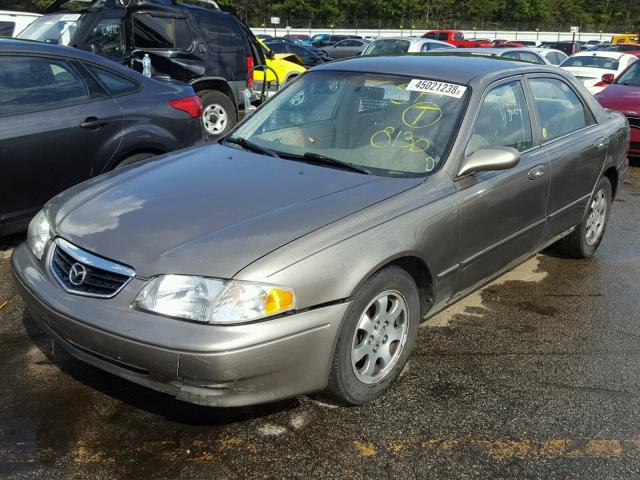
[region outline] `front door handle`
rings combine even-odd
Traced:
[[[528,173],[528,178],[531,180],[536,180],[540,179],[544,176],[545,172],[545,170],[544,165],[538,165],[531,169]]]
[[[605,138],[599,138],[594,145],[598,150],[604,150],[609,144],[609,140]]]
[[[83,122],[79,125],[81,128],[93,130],[99,129],[99,128],[108,124],[108,121],[102,120],[97,119],[99,118],[93,117],[89,117]]]

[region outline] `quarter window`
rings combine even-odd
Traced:
[[[160,17],[145,13],[136,15],[133,20],[134,34],[134,40],[136,48],[161,49],[188,49],[192,42],[192,37],[185,19],[183,18]]]
[[[541,126],[541,137],[544,143],[585,127],[589,124],[584,106],[573,90],[566,84],[560,80],[549,78],[537,78],[530,81]]]
[[[100,81],[109,92],[112,95],[121,95],[134,92],[139,88],[138,84],[123,77],[112,73],[104,69],[90,65],[85,65]]]
[[[531,122],[523,89],[520,82],[516,81],[499,86],[490,91],[485,98],[477,118],[473,133],[467,149],[467,154],[471,154],[480,148],[486,146],[502,146],[514,148],[521,152],[533,147]]]
[[[0,116],[12,115],[58,108],[81,103],[89,99],[87,87],[79,75],[66,62],[39,58],[19,57],[0,57],[0,89],[2,96],[0,103]]]

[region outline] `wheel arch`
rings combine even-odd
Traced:
[[[618,191],[619,176],[618,172],[616,168],[612,166],[607,169],[602,175],[608,178],[611,184],[612,194],[612,198],[615,198]]]
[[[421,319],[426,315],[434,304],[435,296],[435,287],[434,278],[429,268],[424,260],[412,253],[405,253],[389,259],[382,263],[375,266],[356,286],[353,290],[352,294],[365,283],[369,279],[378,272],[391,266],[396,266],[401,268],[407,272],[413,279],[418,289],[420,300],[421,309],[420,316]]]
[[[196,93],[200,96],[201,93],[211,90],[216,90],[226,95],[234,105],[237,115],[238,111],[237,100],[229,84],[225,79],[216,77],[208,77],[206,78],[202,78],[195,81],[190,84]]]

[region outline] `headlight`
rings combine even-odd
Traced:
[[[278,286],[238,281],[230,281],[196,276],[176,275],[164,275],[153,278],[145,285],[136,298],[133,304],[135,308],[169,316],[183,318],[195,321],[214,324],[230,324],[256,320],[293,310],[295,306],[295,295],[292,290]]]
[[[41,260],[47,243],[50,237],[50,227],[45,214],[44,210],[40,210],[31,221],[28,228],[28,234],[27,243],[30,250],[38,260]]]

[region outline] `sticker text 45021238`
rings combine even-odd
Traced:
[[[456,98],[461,98],[466,91],[467,87],[460,85],[442,82],[427,80],[413,79],[406,88],[406,90],[411,91],[425,92],[453,97]]]

